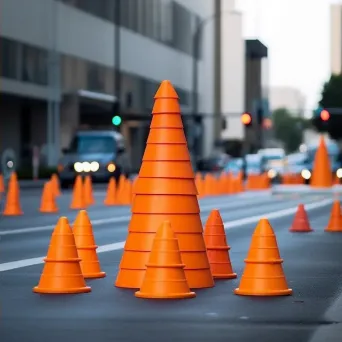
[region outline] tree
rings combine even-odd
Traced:
[[[290,111],[285,108],[281,108],[274,110],[272,114],[273,126],[275,138],[279,140],[284,143],[286,151],[290,153],[297,150],[302,142],[303,136],[303,130],[309,127],[308,120],[301,118],[295,117],[291,115]]]
[[[337,140],[342,140],[342,129],[341,131],[342,123],[342,74],[336,75],[333,74],[328,81],[324,83],[321,94],[321,98],[318,104],[320,108],[323,108],[328,110],[330,114],[329,120],[325,122],[321,120],[320,114],[320,110],[316,110],[313,115],[312,123],[319,132],[327,132],[332,139]]]

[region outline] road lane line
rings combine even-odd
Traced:
[[[262,218],[267,217],[265,218],[271,219],[280,218],[292,215],[297,211],[297,207],[290,208],[274,212],[257,215],[241,219],[230,221],[224,223],[225,229],[230,229],[238,227],[244,225],[258,222]],[[3,272],[7,271],[31,266],[41,264],[44,262],[45,255],[40,257],[27,259],[9,262],[0,264],[0,272]],[[124,241],[114,243],[100,246],[97,250],[98,253],[102,253],[114,251],[119,250],[124,248],[125,242]],[[309,211],[327,206],[333,202],[332,198],[318,202],[311,203],[305,205],[306,210]]]
[[[52,231],[56,225],[46,225],[44,226],[28,227],[15,229],[11,230],[6,230],[0,231],[0,236],[16,235],[21,234],[33,233],[43,231]],[[126,216],[113,217],[101,219],[96,219],[92,220],[93,226],[97,225],[101,225],[111,223],[123,223],[129,221],[131,218],[131,214]],[[218,201],[204,205],[201,205],[201,212],[206,212],[212,210],[216,205],[220,209],[228,209],[232,207],[236,207],[236,202],[230,202],[225,205],[220,204],[225,200],[221,198],[221,201]],[[245,206],[250,204],[256,202],[258,197],[254,198],[248,198],[247,202],[241,202],[241,205]],[[60,215],[63,216],[65,215]]]

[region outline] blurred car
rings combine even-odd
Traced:
[[[261,174],[265,172],[265,163],[262,156],[258,154],[247,154],[245,157],[245,172],[246,176],[250,175],[251,174]]]
[[[262,149],[258,151],[258,155],[262,156],[263,162],[265,166],[265,170],[267,173],[269,178],[276,182],[280,182],[285,171],[286,163],[286,154],[284,149],[280,148],[265,148],[267,149]]]
[[[130,167],[129,158],[125,148],[124,139],[120,133],[109,130],[99,131],[80,131],[76,132],[69,147],[63,151],[64,153],[63,157],[59,160],[58,173],[62,189],[65,188],[73,183],[77,175],[91,175],[93,181],[103,181],[107,182],[112,176],[118,179],[122,174],[129,177],[130,171]]]
[[[331,169],[333,177],[337,176],[340,179],[342,179],[342,157],[341,152],[339,146],[334,142],[330,141],[326,143],[326,144],[330,162]],[[305,154],[306,155],[305,164],[301,172],[301,176],[304,178],[307,185],[310,181],[312,174],[313,165],[315,156],[318,148],[318,144],[314,144],[307,146],[307,150]]]
[[[225,172],[230,173],[234,175],[236,175],[244,169],[244,162],[243,158],[233,158],[227,163],[224,169]]]
[[[297,174],[301,174],[304,169],[306,168],[307,164],[307,155],[306,153],[302,153],[298,152],[300,153],[293,153],[286,156],[286,164],[285,171],[286,173]]]
[[[198,171],[207,172],[218,172],[223,171],[228,162],[230,158],[228,154],[222,153],[218,153],[220,154],[213,155],[207,158],[204,158],[198,161]]]

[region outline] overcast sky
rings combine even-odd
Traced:
[[[330,69],[330,19],[329,4],[339,1],[327,0],[236,0],[237,8],[244,12],[244,33],[246,37],[257,37],[268,46],[270,62],[269,76],[271,85],[283,85],[296,87],[301,90],[307,99],[307,110],[316,107],[320,91],[324,81],[329,77]]]

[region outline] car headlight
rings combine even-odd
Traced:
[[[305,169],[306,170],[302,170],[301,172],[301,176],[306,180],[310,179],[311,175],[311,172],[310,171]]]
[[[111,173],[115,172],[116,169],[116,165],[113,163],[109,163],[107,166],[107,168],[108,172],[112,172]]]
[[[275,170],[271,169],[270,169],[267,174],[268,174],[268,177],[271,178],[275,178],[277,174],[277,172]]]
[[[83,164],[79,162],[76,162],[74,165],[74,170],[77,172],[82,172],[83,170]]]
[[[98,171],[100,167],[99,163],[94,161],[95,162],[91,162],[90,165],[90,169],[92,172],[96,172]]]
[[[342,168],[339,168],[336,172],[336,176],[339,178],[342,178]]]

